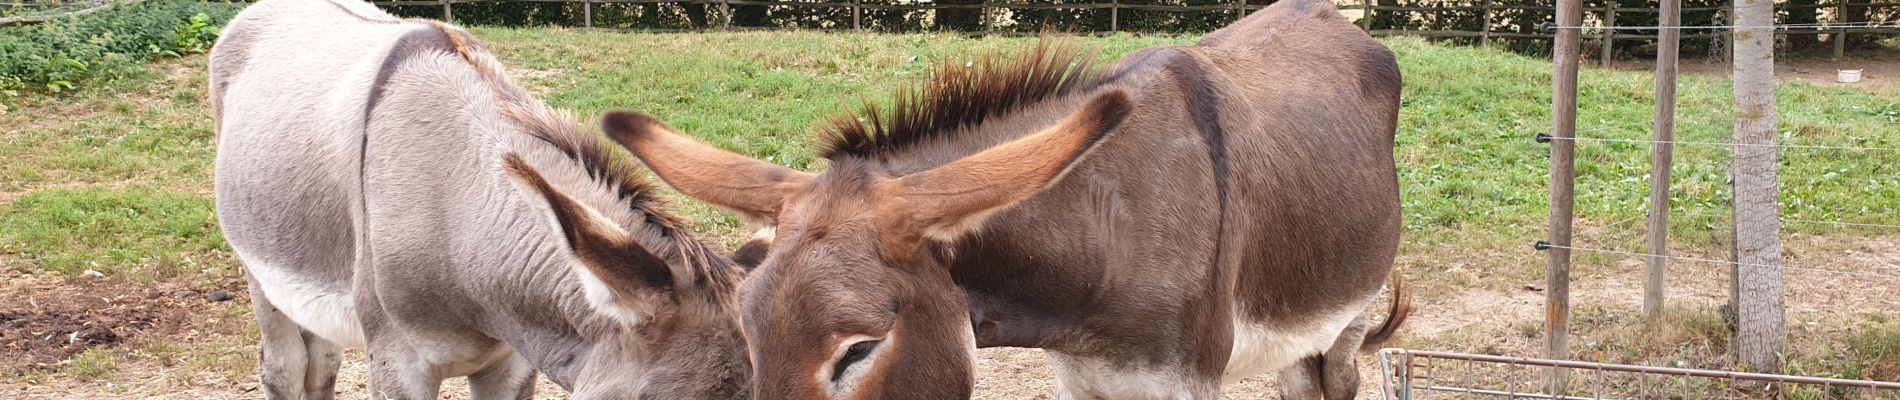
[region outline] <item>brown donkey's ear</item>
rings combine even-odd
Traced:
[[[1134,108],[1128,95],[1124,91],[1116,90],[1093,98],[1077,112],[1048,128],[935,168],[881,183],[879,188],[885,200],[878,211],[888,223],[899,224],[894,231],[912,233],[906,237],[892,237],[887,246],[909,246],[902,241],[918,239],[916,235],[949,241],[974,229],[990,214],[1037,193],[1059,179],[1116,127]]]
[[[810,174],[725,151],[692,139],[650,116],[628,111],[610,111],[602,117],[603,130],[614,140],[629,149],[664,181],[687,196],[735,211],[750,224],[773,226],[785,198],[812,179]]]
[[[635,242],[629,234],[592,209],[557,190],[517,154],[509,153],[504,156],[504,168],[530,202],[535,204],[552,217],[552,224],[582,264],[582,268],[575,269],[589,303],[598,311],[629,325],[636,325],[652,314],[656,296],[672,288],[673,273],[666,262]],[[537,197],[545,201],[534,201]]]

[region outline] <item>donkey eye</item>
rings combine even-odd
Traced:
[[[852,344],[846,351],[839,361],[835,365],[832,380],[836,381],[842,378],[846,370],[852,365],[866,358],[882,341],[870,340]]]

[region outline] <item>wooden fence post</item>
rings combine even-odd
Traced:
[[[1360,27],[1364,30],[1369,32],[1371,27],[1373,15],[1374,15],[1373,0],[1362,0],[1362,16],[1359,22]]]
[[[984,28],[984,36],[991,36],[993,29],[993,22],[990,14],[992,9],[991,0],[983,0],[980,17]]]
[[[1836,28],[1834,32],[1830,37],[1833,47],[1833,58],[1837,60],[1845,58],[1844,57],[1847,40],[1846,28]],[[1848,11],[1848,4],[1853,0],[1840,0],[1835,16],[1835,23],[1837,24],[1845,21]]]
[[[1609,66],[1613,62],[1614,56],[1614,44],[1616,28],[1616,17],[1618,4],[1615,0],[1606,2],[1604,9],[1603,22],[1603,28],[1600,35],[1601,39],[1601,44],[1599,66]]]
[[[733,12],[728,0],[719,0],[722,18],[721,19],[721,25],[720,30],[729,30],[731,25]]]
[[[1548,249],[1546,303],[1546,359],[1568,359],[1567,341],[1569,310],[1570,251],[1574,200],[1574,138],[1576,123],[1578,74],[1583,0],[1558,0],[1555,12],[1558,27],[1553,44],[1553,90],[1550,162],[1549,242],[1557,246]],[[1549,394],[1562,397],[1566,384],[1566,371],[1560,368],[1552,368],[1548,377]]]
[[[1236,14],[1234,20],[1237,21],[1244,18],[1246,14],[1246,0],[1235,0],[1236,4],[1235,13]]]
[[[1643,309],[1648,318],[1655,320],[1661,317],[1664,308],[1669,220],[1671,177],[1673,157],[1673,135],[1675,124],[1678,54],[1681,30],[1681,0],[1662,0],[1659,18],[1660,25],[1656,61],[1656,99],[1653,128],[1651,187],[1648,214],[1647,250],[1649,255],[1646,267]]]
[[[442,8],[442,19],[444,22],[453,23],[453,16],[451,6],[451,0],[442,0],[440,1]]]
[[[1111,14],[1111,32],[1119,32],[1118,20],[1119,8],[1119,0],[1111,0],[1110,6]]]
[[[1494,22],[1493,17],[1492,0],[1484,0],[1482,4],[1482,26],[1480,32],[1480,45],[1488,48],[1491,38],[1491,32]]]
[[[861,25],[861,0],[851,0],[853,30],[862,30]]]
[[[1736,256],[1734,267],[1736,330],[1733,342],[1737,361],[1754,371],[1777,372],[1785,338],[1784,325],[1782,270],[1777,172],[1777,114],[1774,83],[1774,33],[1775,13],[1772,0],[1735,0],[1733,66],[1735,109],[1732,157],[1734,227]]]
[[[593,28],[593,19],[591,14],[593,2],[589,1],[584,3],[584,28]]]

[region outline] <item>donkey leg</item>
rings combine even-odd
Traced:
[[[406,344],[380,342],[372,336],[368,350],[370,398],[377,400],[432,400],[438,398],[441,379],[433,374],[433,367],[415,356]]]
[[[530,399],[534,393],[535,371],[525,358],[518,354],[510,354],[509,356],[484,369],[469,376],[472,399],[479,400],[495,399],[500,400],[521,400]]]
[[[340,366],[342,348],[334,343],[305,330],[301,335],[305,346],[306,362],[304,380],[304,398],[311,400],[329,400],[335,398],[335,384]]]
[[[1057,377],[1058,400],[1100,399],[1219,399],[1219,376],[1200,380],[1185,373],[1186,369],[1178,366],[1160,365],[1147,366],[1088,356],[1073,356],[1050,350],[1044,350]]]
[[[1278,380],[1279,390],[1282,399],[1293,400],[1315,400],[1322,399],[1323,392],[1321,379],[1322,373],[1323,355],[1314,355],[1298,361],[1278,372]]]
[[[306,377],[309,362],[303,329],[270,303],[255,280],[251,278],[249,286],[254,313],[259,323],[261,337],[260,350],[260,380],[268,399],[302,399],[306,393]]]
[[[1365,336],[1366,322],[1363,316],[1354,318],[1340,333],[1329,348],[1322,353],[1310,356],[1279,372],[1279,386],[1282,399],[1308,399],[1351,400],[1357,395],[1360,377],[1357,365],[1356,353]]]
[[[1365,338],[1367,325],[1365,317],[1361,316],[1355,318],[1341,333],[1332,346],[1323,354],[1320,371],[1321,381],[1327,400],[1353,400],[1360,390],[1360,374],[1357,355]]]

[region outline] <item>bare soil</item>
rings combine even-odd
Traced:
[[[114,348],[127,344],[180,337],[193,332],[192,315],[208,312],[209,293],[222,292],[233,296],[223,301],[241,301],[242,282],[232,278],[203,287],[187,288],[182,284],[143,284],[123,282],[104,277],[51,278],[10,272],[0,296],[0,361],[0,367],[57,372],[74,356],[92,348]]]
[[[244,301],[241,280],[233,277],[210,286],[193,288],[176,284],[132,284],[103,279],[12,278],[0,299],[10,320],[0,330],[9,343],[0,359],[30,359],[57,371],[59,361],[91,346],[126,346],[131,342],[199,335],[181,315],[217,313],[220,307],[201,298],[177,298],[180,290],[226,290]],[[1839,339],[1869,315],[1900,310],[1900,244],[1900,235],[1868,236],[1789,235],[1787,266],[1813,269],[1789,270],[1786,275],[1790,347],[1811,353],[1840,346]],[[1506,280],[1477,288],[1425,288],[1414,300],[1416,309],[1395,347],[1534,357],[1542,355],[1543,278],[1501,278],[1495,270],[1542,267],[1542,253],[1480,252],[1497,255],[1488,265],[1472,265],[1447,273]],[[1641,260],[1579,257],[1573,283],[1572,358],[1652,365],[1667,364],[1716,369],[1728,368],[1720,344],[1693,343],[1694,335],[1663,333],[1640,329]],[[233,369],[190,372],[194,379],[178,380],[180,367],[129,356],[111,376],[97,379],[56,379],[43,383],[0,382],[0,398],[259,398],[254,370]],[[979,351],[977,399],[1053,399],[1054,377],[1039,349],[998,348]],[[1728,283],[1721,264],[1671,263],[1670,302],[1675,307],[1707,314],[1726,301]],[[349,353],[338,386],[343,398],[363,398],[367,389],[366,364],[360,352]],[[1225,388],[1224,397],[1232,399],[1278,398],[1273,377],[1256,377]],[[1362,398],[1379,398],[1378,357],[1361,356]],[[235,344],[234,353],[255,354],[255,337],[224,329],[215,335]],[[467,399],[466,383],[456,378],[444,384],[444,399]],[[536,398],[564,398],[565,393],[542,379]],[[1857,378],[1900,380],[1888,370],[1872,370]],[[248,315],[235,315],[229,323],[249,326]],[[1427,286],[1448,279],[1443,277],[1413,281]],[[1659,335],[1660,343],[1641,342],[1643,335]],[[1678,255],[1688,257],[1714,257],[1689,250]],[[1371,313],[1382,319],[1383,308]]]

